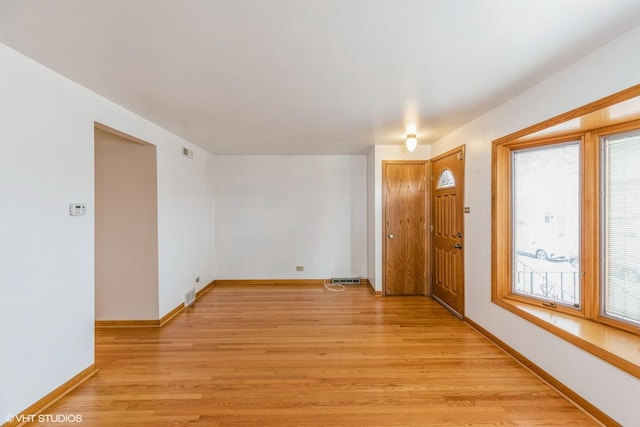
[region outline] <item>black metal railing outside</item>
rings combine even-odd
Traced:
[[[575,271],[541,271],[533,268],[520,260],[516,260],[515,283],[515,291],[532,296],[541,298],[556,302],[573,306],[579,306],[580,300],[579,272]]]

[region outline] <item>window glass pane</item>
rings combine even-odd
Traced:
[[[580,201],[580,148],[579,141],[512,152],[513,186],[513,236],[514,242],[512,292],[577,308],[580,306],[581,278],[578,269],[579,265]]]
[[[440,175],[438,179],[436,188],[438,189],[445,188],[450,188],[455,187],[455,180],[454,176],[450,170],[446,169],[440,174]]]
[[[634,323],[640,323],[640,131],[633,134],[617,135],[603,138],[604,155],[603,160],[603,184],[604,188],[603,213],[604,242],[603,247],[603,300],[601,306],[604,315]]]

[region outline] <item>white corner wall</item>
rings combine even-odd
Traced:
[[[198,291],[215,279],[214,236],[214,156],[207,152],[168,133],[172,138],[171,142],[164,144],[158,144],[157,152],[158,160],[158,212],[159,313],[161,317],[182,303],[184,292],[194,285]],[[194,152],[193,159],[188,159],[181,154],[183,145]],[[196,285],[195,278],[200,276],[200,282]],[[154,141],[160,141],[159,135]]]
[[[433,154],[437,155],[466,142],[465,206],[471,206],[471,214],[465,214],[465,241],[467,254],[473,255],[465,257],[465,307],[466,315],[623,425],[639,425],[640,409],[637,399],[640,394],[640,380],[624,372],[559,338],[491,303],[490,269],[491,265],[491,149],[493,140],[624,89],[640,83],[640,57],[637,52],[640,41],[640,26],[515,98],[470,123],[433,145]]]
[[[332,277],[366,277],[367,270],[366,223],[367,214],[366,156],[215,156],[215,181],[216,205],[215,215],[217,279],[316,279]],[[297,272],[295,266],[303,266],[305,271]]]
[[[181,303],[183,291],[199,274],[202,286],[213,279],[213,156],[146,120],[95,94],[7,47],[0,44],[0,208],[0,350],[0,416],[18,413],[94,363],[94,125],[95,121],[157,145],[159,256],[159,311],[160,317]],[[87,216],[69,217],[68,206],[71,202],[86,202]],[[194,149],[194,160],[182,158],[182,146]]]
[[[367,156],[367,172],[368,176],[367,191],[369,195],[368,204],[368,223],[367,227],[368,251],[368,278],[377,292],[382,291],[382,268],[383,262],[382,255],[383,233],[382,215],[383,211],[382,200],[382,161],[387,160],[427,160],[431,158],[431,146],[425,145],[420,145],[412,152],[407,151],[403,144],[396,145],[377,145],[371,148]]]

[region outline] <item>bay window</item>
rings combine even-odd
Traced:
[[[640,343],[640,85],[626,90],[494,141],[492,159],[492,299],[495,303],[635,375],[640,377],[640,355],[629,351],[628,342]]]

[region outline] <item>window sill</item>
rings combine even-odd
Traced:
[[[492,301],[498,305],[550,332],[628,373],[640,379],[640,337],[630,333],[599,323],[543,308],[504,298],[499,298]]]

